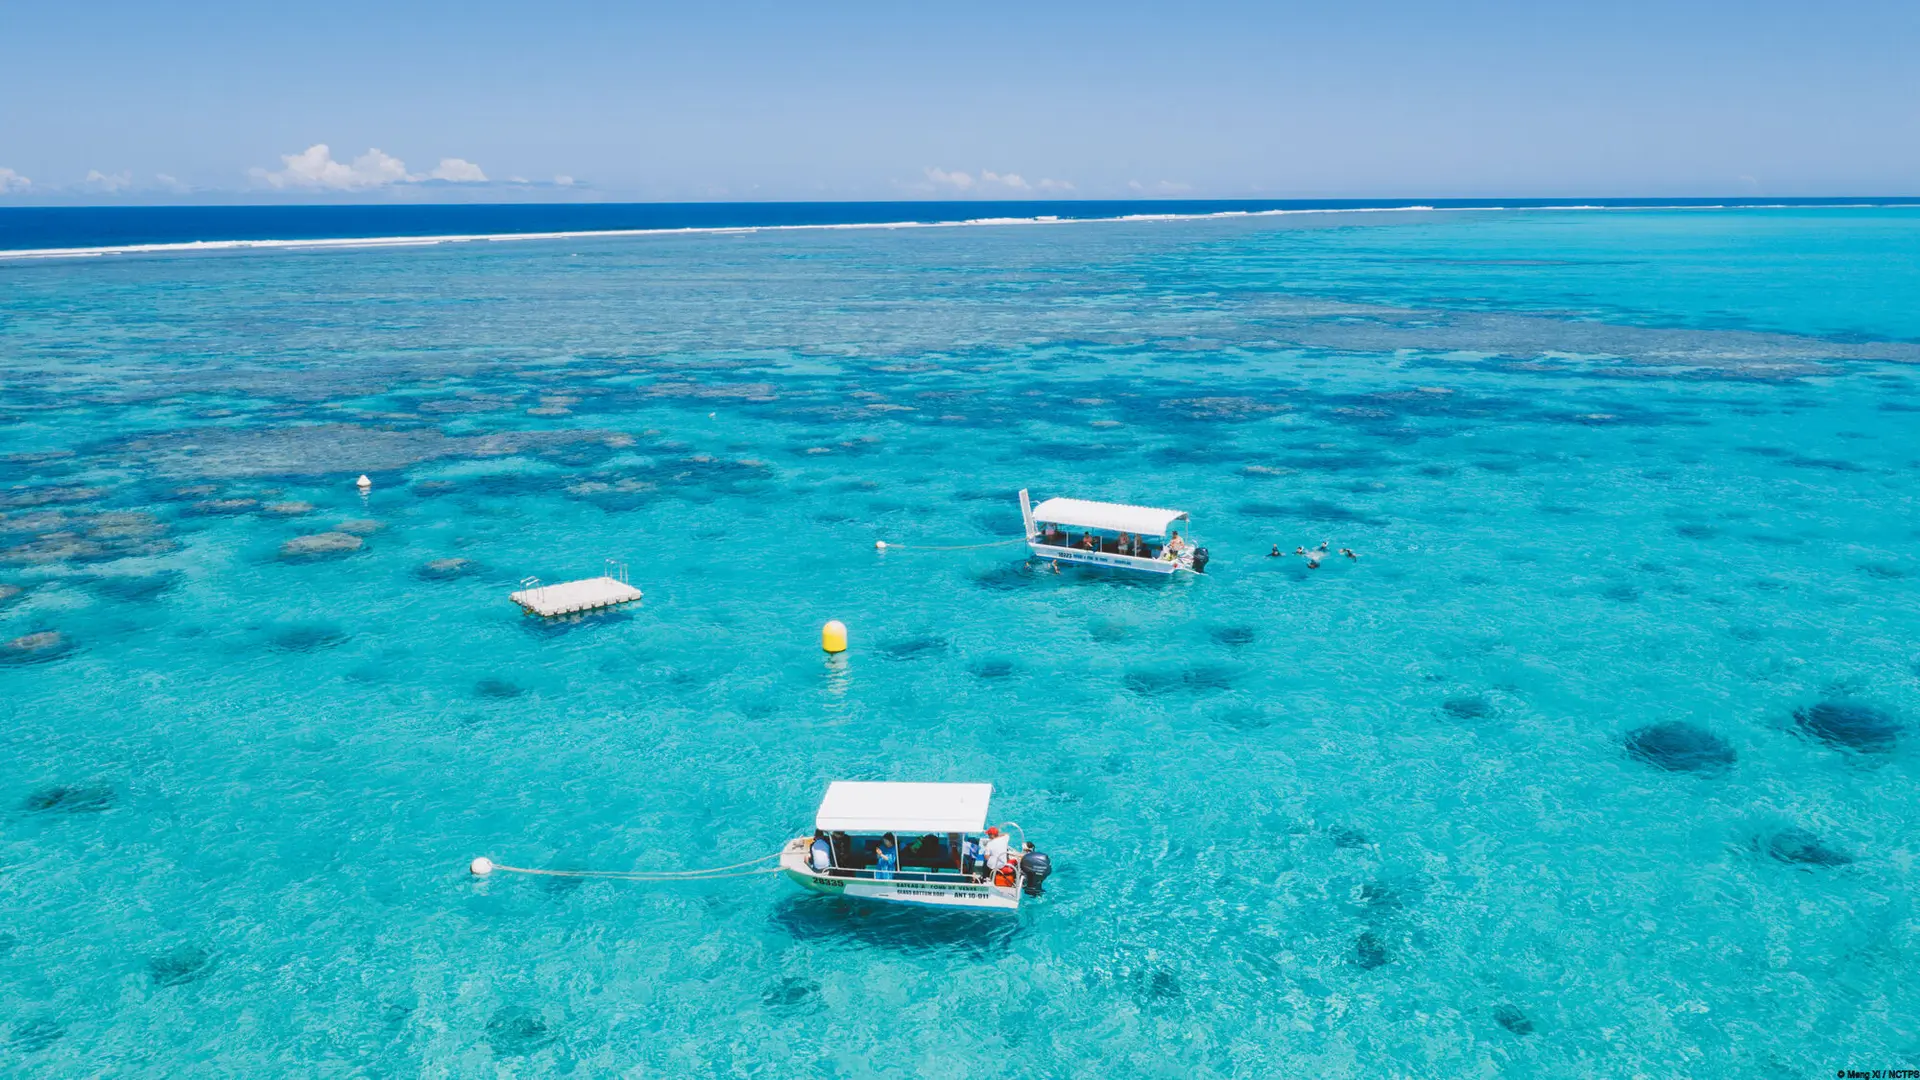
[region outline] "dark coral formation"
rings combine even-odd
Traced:
[[[1775,860],[1786,864],[1805,867],[1834,867],[1848,865],[1854,861],[1851,855],[1827,845],[1811,832],[1797,827],[1789,827],[1756,840],[1754,845]]]
[[[86,814],[103,812],[112,808],[117,801],[117,794],[110,786],[95,785],[56,785],[40,788],[31,793],[21,805],[24,810],[34,813]]]
[[[1673,721],[1645,726],[1630,732],[1625,739],[1625,751],[1635,759],[1663,770],[1710,773],[1724,771],[1732,766],[1737,756],[1731,744],[1710,732],[1688,723]]]
[[[1832,747],[1867,753],[1884,753],[1893,749],[1901,732],[1901,724],[1894,716],[1873,706],[1849,701],[1826,701],[1794,710],[1794,719],[1801,731]]]

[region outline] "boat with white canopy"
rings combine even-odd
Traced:
[[[1027,489],[1020,490],[1019,497],[1030,552],[1037,557],[1064,562],[1119,568],[1166,575],[1184,570],[1203,574],[1209,558],[1206,548],[1193,546],[1190,536],[1182,536],[1183,522],[1190,533],[1190,515],[1179,510],[1055,497],[1032,506]]]
[[[1017,911],[1023,894],[1036,897],[1051,868],[1046,855],[1014,846],[1007,830],[1020,831],[1018,824],[987,825],[992,784],[834,781],[817,810],[814,834],[791,839],[780,854],[779,867],[789,878],[812,891],[872,900],[928,906],[1000,911]]]

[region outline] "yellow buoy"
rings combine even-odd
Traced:
[[[828,622],[822,627],[821,640],[823,650],[832,655],[846,651],[848,638],[846,625],[837,619]]]

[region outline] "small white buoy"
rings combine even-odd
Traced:
[[[717,413],[710,412],[709,419],[713,419],[717,417]]]
[[[371,479],[367,475],[363,474],[358,477],[355,485],[363,492],[370,490],[372,483]]]
[[[878,540],[875,544],[876,550],[885,552],[888,546],[886,542],[882,540]]]
[[[494,865],[488,857],[477,857],[470,865],[470,872],[477,876],[486,876],[492,872]]]

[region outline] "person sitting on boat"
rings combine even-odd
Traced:
[[[892,880],[899,866],[899,851],[895,835],[891,832],[886,832],[876,853],[875,870],[875,878],[883,880]]]
[[[1185,550],[1186,546],[1179,532],[1175,530],[1171,534],[1164,549],[1164,556],[1170,560],[1177,560],[1180,554]]]
[[[907,847],[903,855],[905,865],[912,867],[936,868],[941,864],[943,854],[940,839],[935,835],[930,833],[924,835]]]
[[[1082,547],[1091,552],[1099,550],[1099,544],[1098,539],[1095,534],[1090,531],[1083,535]]]
[[[824,874],[832,867],[831,845],[824,832],[816,830],[815,837],[810,846],[810,861],[812,869],[817,873]]]
[[[971,878],[977,876],[978,869],[983,863],[982,847],[978,837],[969,835],[965,837],[960,849],[961,855],[961,870],[963,874]]]
[[[1018,869],[1023,880],[1024,890],[1027,895],[1037,897],[1043,894],[1043,882],[1051,874],[1050,856],[1036,850],[1035,845],[1031,841],[1023,843],[1021,856],[1018,863]]]
[[[987,831],[987,838],[984,848],[984,861],[989,869],[997,872],[1010,861],[1010,838],[996,827],[990,827]]]

